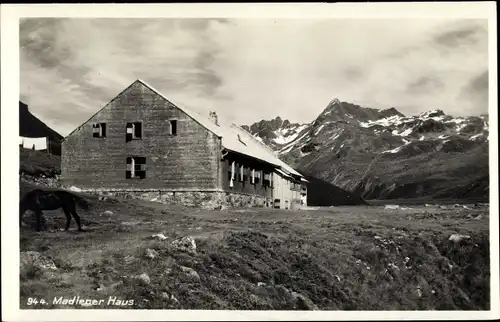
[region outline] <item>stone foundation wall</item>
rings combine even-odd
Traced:
[[[132,191],[118,190],[110,191],[92,191],[86,190],[86,192],[107,196],[114,196],[129,199],[138,199],[168,204],[177,204],[189,207],[193,207],[206,209],[237,208],[266,207],[272,207],[272,200],[262,196],[247,194],[217,191]]]

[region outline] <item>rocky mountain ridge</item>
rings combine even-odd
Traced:
[[[255,123],[250,126],[241,126],[246,130],[255,136],[259,140],[265,143],[271,148],[275,149],[291,142],[307,127],[307,124],[292,123],[288,120],[282,120],[279,116],[271,120],[265,120]]]
[[[382,110],[364,107],[334,99],[314,121],[308,124],[296,124],[279,118],[269,121],[261,121],[245,128],[254,136],[274,149],[281,158],[302,172],[327,181],[345,190],[356,193],[367,199],[382,199],[428,197],[436,198],[447,197],[474,198],[487,197],[489,192],[489,170],[488,165],[489,121],[487,115],[464,117],[454,117],[436,109],[413,116],[405,116],[394,107]]]

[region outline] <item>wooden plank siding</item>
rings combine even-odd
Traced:
[[[302,205],[301,204],[301,198],[302,186],[299,180],[295,180],[287,176],[282,175],[281,173],[275,172],[274,174],[273,199],[273,203],[275,208],[288,209],[300,209]]]
[[[167,100],[139,82],[135,82],[121,93],[88,121],[82,125],[66,138],[62,146],[62,182],[88,188],[111,188],[164,189],[180,190],[185,189],[200,190],[221,189],[221,163],[220,153],[221,145],[220,138],[208,130]],[[146,177],[142,179],[126,179],[126,159],[131,156],[146,157]],[[132,122],[142,122],[142,138],[126,142],[126,124]],[[93,138],[93,127],[94,123],[106,123],[106,138]],[[177,134],[171,136],[169,122],[173,119],[177,120]]]

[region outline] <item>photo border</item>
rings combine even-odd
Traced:
[[[497,59],[496,2],[449,2],[407,3],[325,3],[207,4],[57,4],[19,5],[15,4],[1,5],[1,142],[2,161],[1,174],[2,204],[2,317],[4,321],[25,320],[66,321],[91,321],[136,320],[165,321],[170,320],[195,320],[202,321],[225,320],[403,320],[445,319],[469,320],[499,318],[499,274],[498,195]],[[30,17],[107,18],[252,18],[279,18],[386,19],[390,18],[443,19],[483,18],[488,20],[489,56],[489,94],[490,234],[490,253],[491,307],[489,311],[250,311],[208,310],[132,310],[86,309],[83,316],[82,310],[19,310],[19,233],[17,220],[19,191],[19,157],[18,138],[13,135],[19,132],[18,110],[20,70],[19,65],[19,19]]]

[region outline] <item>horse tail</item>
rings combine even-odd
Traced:
[[[30,209],[32,204],[33,204],[33,199],[35,199],[37,195],[40,191],[39,189],[34,189],[20,197],[19,204],[19,222],[21,227],[21,225],[24,213],[29,209]]]

